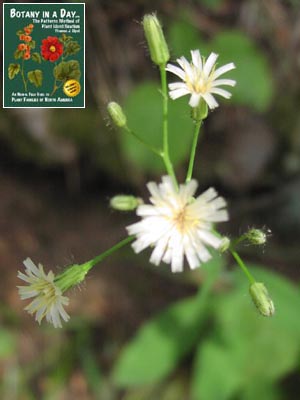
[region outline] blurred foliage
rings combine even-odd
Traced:
[[[124,110],[127,117],[129,127],[147,142],[159,148],[162,148],[162,97],[157,83],[147,82],[136,87],[129,95],[124,104]],[[184,160],[189,150],[192,137],[192,126],[188,107],[184,112],[184,98],[177,101],[169,103],[169,130],[171,138],[170,143],[170,152],[172,160],[175,166]],[[161,159],[152,153],[146,148],[138,143],[131,135],[125,133],[119,136],[124,154],[126,159],[145,171],[150,172],[161,172],[164,167]]]
[[[281,276],[258,267],[249,266],[259,281],[266,282],[277,308],[275,317],[267,319],[256,313],[247,292],[247,283],[239,271],[231,274],[233,290],[222,292],[209,298],[196,296],[173,305],[146,323],[124,349],[114,371],[114,377],[117,384],[128,387],[161,382],[176,368],[183,356],[191,352],[192,348],[196,348],[192,382],[191,385],[192,399],[208,399],[228,400],[237,397],[241,399],[254,400],[258,398],[269,399],[281,399],[276,388],[277,382],[299,365],[300,347],[300,321],[297,316],[300,305],[300,297],[299,290]],[[213,325],[213,329],[207,332],[203,329],[205,321]],[[213,271],[213,263],[208,267]],[[205,278],[204,285],[208,284]]]
[[[207,275],[202,288],[198,295],[190,299],[186,299],[172,305],[164,311],[144,325],[130,344],[126,346],[116,367],[114,372],[114,376],[116,383],[122,386],[149,384],[156,383],[160,381],[173,371],[178,363],[191,349],[197,340],[202,325],[208,310],[208,301],[209,293],[217,271],[219,271],[223,260],[219,257],[215,257],[214,261],[206,263]]]
[[[202,5],[203,5],[208,8],[213,10],[217,9],[221,4],[222,6],[223,0],[198,0],[198,2]]]

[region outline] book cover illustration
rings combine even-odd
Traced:
[[[85,89],[84,74],[85,70],[84,43],[84,11],[85,3],[3,3],[3,47],[4,51],[3,64],[3,108],[43,107],[50,108],[85,108]]]

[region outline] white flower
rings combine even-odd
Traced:
[[[225,200],[217,195],[216,189],[210,188],[196,198],[193,197],[198,185],[194,179],[188,183],[180,185],[179,190],[176,189],[170,176],[164,176],[160,185],[150,181],[147,186],[151,194],[150,200],[152,204],[142,204],[137,209],[137,215],[142,217],[142,220],[127,227],[128,233],[136,236],[137,240],[131,245],[137,254],[149,246],[154,247],[150,259],[153,264],[159,265],[161,261],[170,264],[173,272],[182,272],[185,256],[191,269],[198,267],[202,263],[207,261],[212,257],[206,248],[207,244],[217,249],[222,243],[222,238],[217,237],[212,231],[213,223],[229,220]]]
[[[55,283],[55,275],[51,270],[47,275],[44,271],[43,267],[40,263],[37,267],[30,258],[28,258],[23,262],[26,268],[25,274],[19,271],[18,272],[18,277],[27,283],[27,286],[18,286],[20,296],[22,300],[30,298],[35,298],[25,309],[31,314],[37,313],[35,318],[40,324],[44,316],[47,321],[53,324],[55,328],[62,327],[61,318],[65,321],[68,321],[70,317],[65,311],[63,306],[68,305],[69,299],[62,295],[62,291]]]
[[[171,64],[167,64],[166,70],[173,73],[177,76],[182,79],[183,82],[177,82],[169,84],[169,95],[173,100],[185,95],[191,94],[189,105],[192,107],[197,107],[201,98],[203,98],[211,110],[219,106],[213,95],[217,94],[227,99],[231,97],[231,93],[218,87],[224,85],[235,86],[236,81],[229,79],[217,79],[218,77],[235,68],[235,64],[231,63],[227,64],[219,68],[215,69],[215,65],[218,55],[214,53],[210,54],[206,61],[202,59],[199,50],[191,50],[192,61],[190,64],[184,56],[176,60],[181,68]]]

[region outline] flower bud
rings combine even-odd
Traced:
[[[223,253],[224,252],[225,252],[229,249],[230,245],[230,239],[228,237],[224,237],[223,236],[222,241],[219,247],[219,251]]]
[[[155,64],[160,66],[166,64],[170,57],[168,46],[165,39],[160,22],[154,14],[149,14],[144,16],[143,21],[143,25],[145,34],[149,49],[151,58]]]
[[[127,122],[126,116],[125,115],[121,107],[118,103],[114,102],[110,102],[107,107],[107,110],[114,124],[119,127],[125,127]]]
[[[80,265],[76,264],[75,264],[68,267],[60,274],[55,277],[55,284],[60,288],[62,292],[64,292],[73,287],[78,285],[84,280],[86,275],[91,267],[90,263],[88,262]]]
[[[193,120],[197,122],[200,121],[204,120],[207,117],[208,113],[208,107],[206,102],[202,100],[201,98],[197,107],[192,108],[191,112],[191,116]]]
[[[139,205],[143,203],[142,199],[131,195],[115,195],[110,201],[110,207],[117,210],[122,211],[132,211],[136,209]]]
[[[265,316],[269,317],[274,315],[275,311],[274,303],[273,302],[269,295],[267,290],[264,284],[259,282],[256,282],[250,285],[249,291],[253,301],[259,312],[264,316]]]
[[[252,228],[246,233],[245,234],[245,239],[247,239],[251,244],[256,245],[262,245],[266,243],[267,237],[267,233],[262,230],[254,228]]]

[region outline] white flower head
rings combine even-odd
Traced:
[[[67,322],[70,318],[64,309],[64,306],[68,305],[69,299],[61,294],[62,292],[55,282],[55,275],[51,270],[47,275],[44,271],[43,267],[40,263],[37,267],[29,257],[23,263],[26,269],[25,273],[18,271],[18,277],[27,283],[27,286],[18,286],[20,296],[22,300],[30,298],[35,298],[25,309],[31,314],[36,314],[35,318],[40,324],[44,316],[47,321],[53,324],[55,328],[62,327],[61,318]]]
[[[192,61],[190,62],[183,56],[176,60],[180,67],[167,63],[166,70],[178,76],[184,82],[176,82],[169,84],[169,95],[173,100],[188,94],[191,94],[189,105],[194,108],[198,106],[201,98],[203,98],[211,110],[219,106],[215,99],[214,94],[219,95],[227,99],[231,97],[231,93],[219,87],[224,85],[235,86],[236,81],[231,79],[217,79],[223,74],[235,68],[234,63],[229,63],[216,69],[215,66],[218,55],[214,53],[210,54],[206,61],[202,59],[199,50],[191,50]]]
[[[150,181],[147,186],[151,195],[150,200],[151,204],[140,205],[137,209],[137,214],[142,220],[127,227],[128,233],[137,237],[136,241],[131,245],[137,254],[148,247],[154,247],[150,259],[153,264],[159,265],[161,261],[170,264],[173,272],[183,272],[184,257],[192,270],[212,258],[206,247],[208,245],[217,249],[222,243],[222,238],[217,237],[212,231],[213,223],[229,220],[225,200],[216,193],[215,189],[210,188],[196,198],[193,197],[199,184],[194,180],[179,186],[179,190],[177,190],[170,176],[164,176],[160,185]]]

